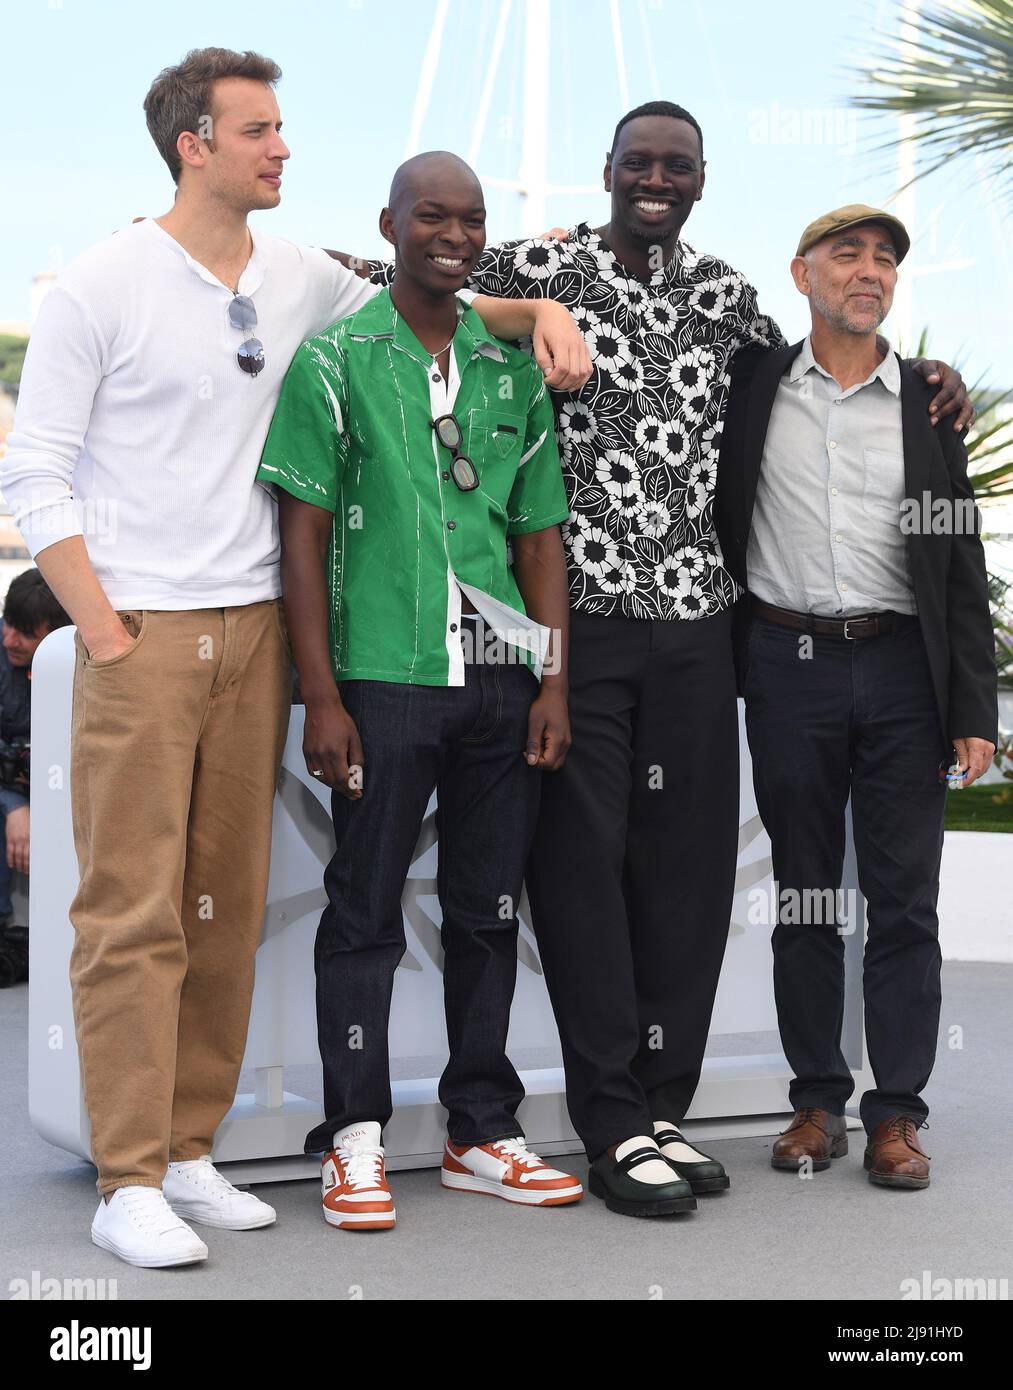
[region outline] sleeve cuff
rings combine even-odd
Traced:
[[[278,490],[283,490],[297,499],[333,514],[336,509],[336,500],[331,500],[319,492],[296,483],[275,473],[266,473],[262,471],[255,476],[255,481],[261,484],[276,495]]]
[[[28,550],[33,558],[50,545],[75,536],[83,536],[83,529],[73,499],[69,497],[36,508],[14,519]]]
[[[546,529],[554,525],[558,525],[567,521],[570,515],[569,508],[550,515],[543,518],[534,520],[528,519],[508,524],[507,536],[525,534]]]

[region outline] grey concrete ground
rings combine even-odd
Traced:
[[[708,1146],[733,1176],[731,1192],[700,1201],[695,1214],[652,1221],[617,1217],[590,1195],[572,1209],[519,1209],[497,1199],[442,1191],[435,1170],[394,1174],[399,1226],[392,1232],[351,1234],[326,1227],[320,1214],[317,1182],[280,1183],[256,1189],[279,1210],[277,1226],[249,1234],[200,1230],[212,1254],[205,1265],[169,1271],[135,1270],[90,1244],[89,1225],[97,1200],[91,1166],[45,1143],[30,1127],[26,1099],[27,986],[0,993],[2,1151],[0,1296],[9,1297],[13,1279],[115,1279],[118,1299],[586,1299],[899,1299],[905,1278],[1007,1278],[1013,1286],[1013,1214],[1009,1169],[1013,1121],[1010,1105],[1013,965],[946,964],[938,1065],[927,1094],[933,1112],[923,1144],[934,1159],[932,1186],[921,1193],[872,1188],[861,1169],[861,1133],[854,1135],[850,1155],[808,1181],[769,1168],[770,1138],[726,1140]],[[570,1165],[584,1177],[586,1164],[577,1156]]]

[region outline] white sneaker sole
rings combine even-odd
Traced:
[[[322,1209],[326,1221],[337,1228],[350,1229],[357,1227],[380,1230],[393,1228],[396,1223],[396,1209],[392,1207],[388,1212],[359,1212],[345,1213],[333,1211],[325,1206]]]
[[[215,1228],[240,1231],[263,1228],[276,1222],[277,1214],[273,1212],[268,1215],[255,1217],[245,1221],[237,1222],[219,1219],[168,1199],[170,1206],[176,1215],[189,1222]]]
[[[566,1188],[547,1190],[532,1189],[525,1191],[507,1187],[498,1181],[471,1174],[461,1174],[441,1169],[441,1183],[444,1188],[495,1196],[517,1204],[532,1205],[559,1205],[572,1203],[583,1196],[583,1187],[578,1183]]]
[[[136,1267],[149,1268],[157,1268],[172,1267],[206,1261],[208,1253],[206,1246],[202,1253],[183,1253],[171,1258],[152,1256],[133,1255],[121,1249],[108,1237],[92,1228],[91,1237],[93,1243],[115,1255],[123,1261]]]

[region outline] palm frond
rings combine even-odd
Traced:
[[[913,138],[929,157],[916,176],[922,178],[957,156],[980,155],[993,159],[1004,194],[1013,200],[1013,0],[950,0],[916,16],[914,40],[896,39],[874,51],[872,70],[853,70],[874,88],[853,97],[854,104],[867,111],[919,117]],[[886,141],[880,148],[892,148],[902,142],[903,137]]]

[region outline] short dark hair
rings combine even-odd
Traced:
[[[182,164],[176,145],[180,134],[187,131],[197,131],[202,117],[210,115],[213,83],[218,80],[232,77],[247,78],[273,86],[280,80],[282,74],[279,66],[270,59],[253,51],[237,52],[222,48],[191,49],[180,64],[163,69],[151,85],[143,103],[148,129],[176,184],[180,179]]]
[[[72,620],[60,604],[37,568],[31,568],[16,577],[9,586],[3,608],[3,620],[12,627],[28,636],[35,636],[45,623],[50,631],[70,624]]]
[[[651,101],[633,109],[620,119],[616,127],[609,153],[610,158],[618,143],[620,132],[626,124],[637,118],[651,116],[662,116],[683,121],[692,126],[698,134],[701,153],[701,163],[703,163],[703,137],[701,127],[695,118],[682,106],[666,101]]]

